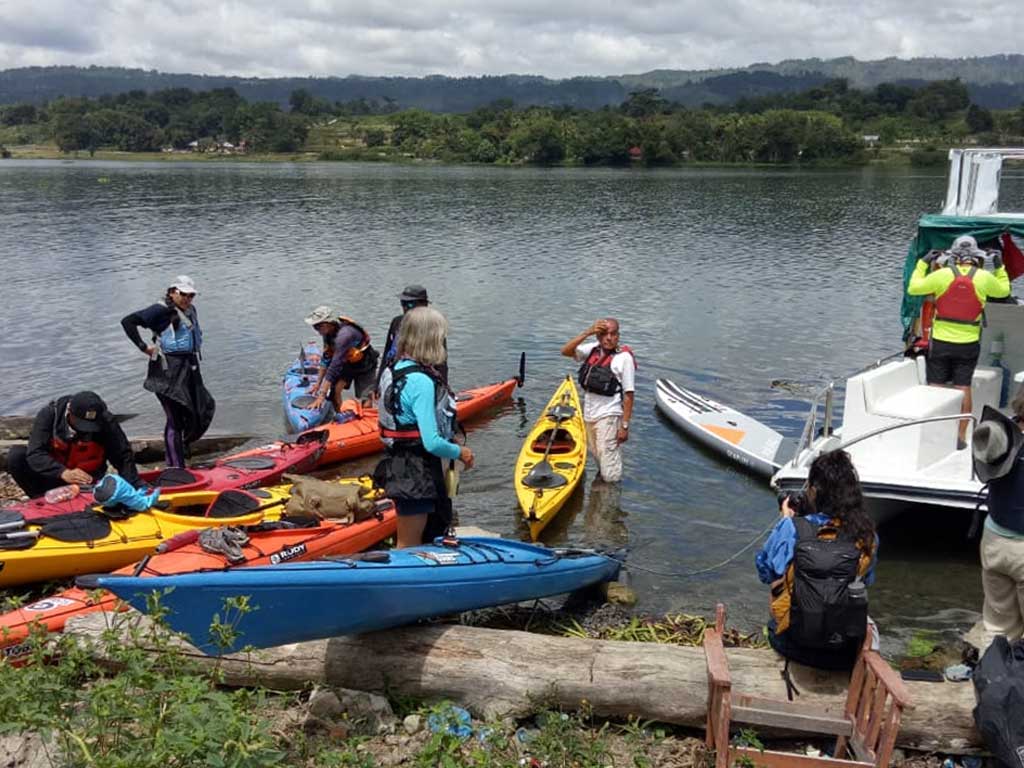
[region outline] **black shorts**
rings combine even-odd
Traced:
[[[971,385],[974,371],[980,355],[980,342],[965,344],[953,343],[932,339],[926,362],[926,376],[928,384],[951,384],[955,386],[967,387]]]

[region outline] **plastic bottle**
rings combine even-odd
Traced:
[[[47,503],[54,504],[68,501],[76,497],[80,492],[80,487],[76,484],[70,484],[48,490],[44,495],[44,498]]]

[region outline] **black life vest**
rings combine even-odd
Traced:
[[[416,364],[405,366],[396,371],[394,363],[386,367],[382,373],[380,383],[381,397],[378,414],[381,438],[385,445],[391,447],[397,443],[414,444],[422,444],[421,435],[416,425],[403,425],[398,422],[397,415],[401,412],[400,397],[406,377],[413,373],[422,373],[431,378],[435,387],[435,415],[439,434],[448,441],[453,439],[456,427],[456,405],[450,391],[438,372],[431,368]]]
[[[954,280],[941,295],[936,298],[936,320],[966,325],[980,326],[984,305],[976,294],[973,277],[978,272],[977,267],[973,267],[965,274],[961,273],[955,263],[948,266],[954,272]]]
[[[611,368],[612,361],[616,354],[623,352],[632,355],[632,350],[627,346],[622,346],[611,352],[606,351],[598,344],[590,352],[580,367],[577,376],[580,386],[585,390],[599,395],[612,396],[622,391],[622,384]]]
[[[337,320],[339,324],[339,330],[345,326],[352,326],[363,336],[357,345],[346,350],[343,361],[347,365],[352,365],[362,362],[371,346],[371,339],[369,334],[358,324],[353,320],[344,316],[339,316]],[[324,337],[324,342],[322,356],[322,365],[329,366],[334,354],[334,342],[337,332],[329,338]]]
[[[787,574],[787,587],[790,591],[788,626],[777,630],[780,634],[785,631],[792,642],[804,647],[841,651],[861,643],[865,637],[867,624],[867,594],[860,579],[866,574],[871,561],[852,538],[832,522],[818,527],[802,516],[792,519],[797,533],[793,559]]]
[[[994,522],[1005,528],[1024,535],[1024,449],[1018,455],[1011,470],[1005,475],[990,482],[988,492],[988,512]]]

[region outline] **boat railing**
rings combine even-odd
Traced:
[[[959,414],[929,417],[910,421],[887,425],[877,428],[842,441],[832,450],[845,450],[851,446],[884,433],[922,424],[950,421],[970,420],[973,429],[977,424],[978,420],[973,414]],[[971,461],[971,479],[976,480],[973,463]]]
[[[818,405],[824,400],[823,435],[831,434],[832,428],[834,389],[834,382],[829,382],[829,384],[815,394],[799,441],[791,461],[791,466],[795,467],[802,452],[810,447],[816,435]]]

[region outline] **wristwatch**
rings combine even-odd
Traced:
[[[629,429],[629,422],[624,420],[621,424],[621,428],[627,430]]]

